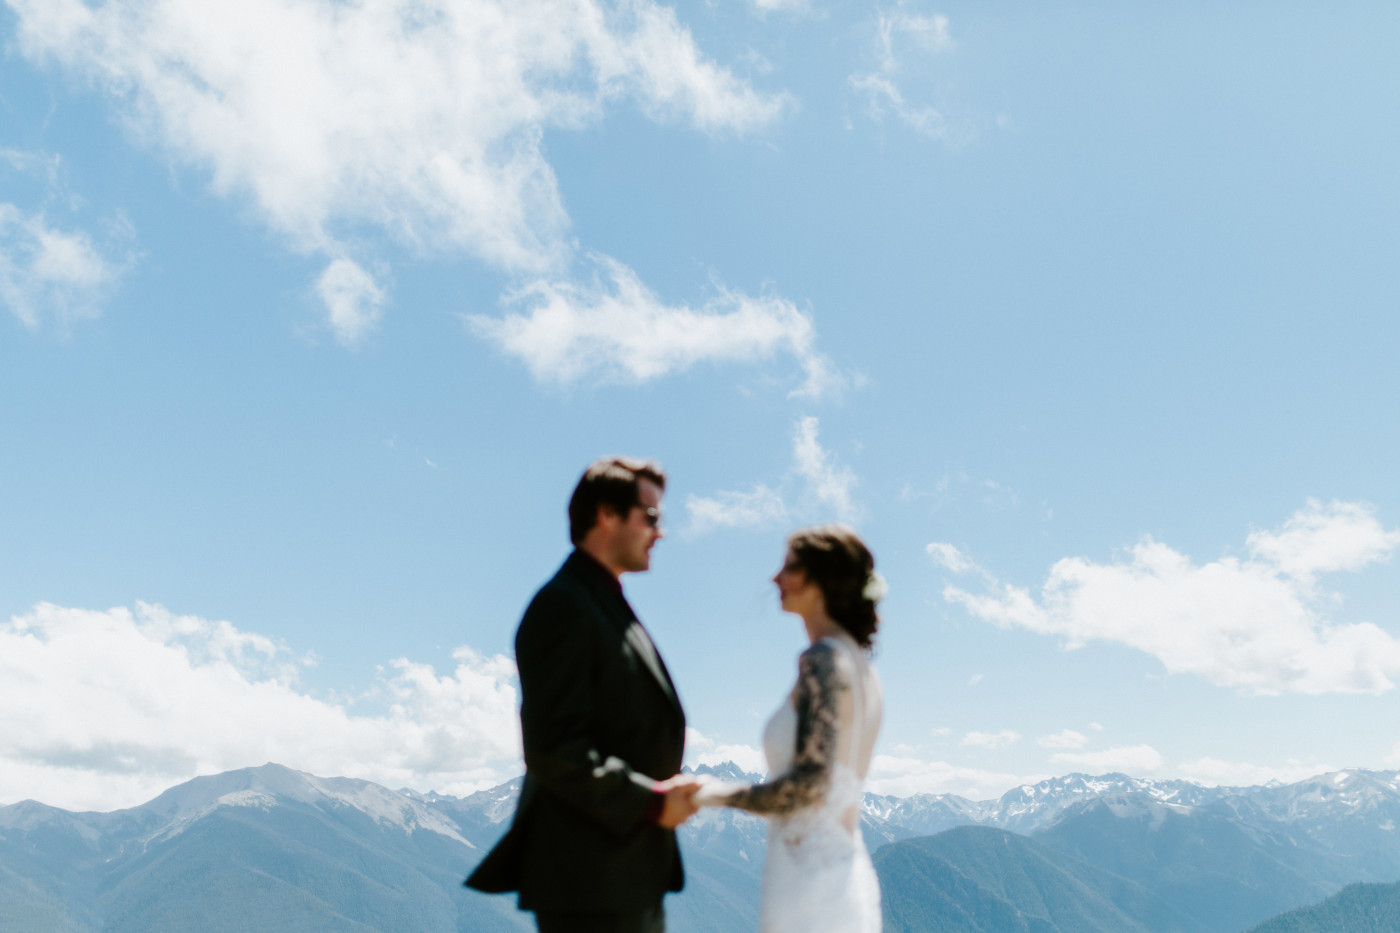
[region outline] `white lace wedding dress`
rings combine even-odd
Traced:
[[[704,804],[736,807],[768,817],[769,827],[760,914],[760,933],[879,933],[882,925],[878,882],[858,825],[864,783],[881,719],[880,685],[864,654],[849,637],[832,637],[819,640],[799,658],[799,678],[790,695],[765,725],[763,740],[771,780],[748,787],[727,785],[704,788],[697,800]]]

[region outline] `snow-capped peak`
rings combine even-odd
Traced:
[[[321,778],[274,764],[197,778],[172,788],[142,807],[134,808],[158,819],[153,838],[177,834],[194,821],[221,807],[255,807],[267,809],[289,802],[305,804],[324,810],[346,807],[362,812],[378,824],[397,828],[409,834],[420,829],[442,835],[471,846],[453,824],[420,801],[371,782],[347,778]]]

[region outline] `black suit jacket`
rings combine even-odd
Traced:
[[[666,892],[681,889],[683,878],[675,834],[644,818],[653,800],[652,781],[678,773],[682,763],[685,719],[668,672],[615,582],[596,560],[577,549],[530,602],[515,637],[522,696],[521,716],[526,773],[520,801],[509,831],[466,880],[469,887],[488,892],[518,891],[522,910],[629,911],[654,907]]]

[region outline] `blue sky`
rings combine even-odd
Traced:
[[[0,11],[0,541],[0,798],[99,809],[134,804],[191,775],[275,761],[306,770],[462,794],[518,772],[510,641],[521,607],[567,552],[563,505],[584,464],[611,451],[658,457],[668,467],[667,538],[627,591],[665,653],[690,715],[692,762],[732,757],[757,768],[757,732],[792,680],[801,624],[778,613],[769,581],[791,526],[841,518],[864,533],[890,583],[878,655],[889,707],[872,787],[989,797],[1028,779],[1081,770],[1247,784],[1347,767],[1400,768],[1399,457],[1400,68],[1392,51],[1400,12],[1379,3],[1335,11],[1258,3],[1107,10],[1102,4],[600,3],[6,0]]]

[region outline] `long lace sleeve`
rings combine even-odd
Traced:
[[[850,662],[840,650],[819,641],[800,656],[798,680],[794,690],[794,700],[798,718],[796,753],[790,770],[771,780],[725,793],[716,803],[760,814],[784,815],[805,807],[819,805],[824,801],[831,782],[832,768],[837,759],[842,708],[848,709],[852,680]]]

